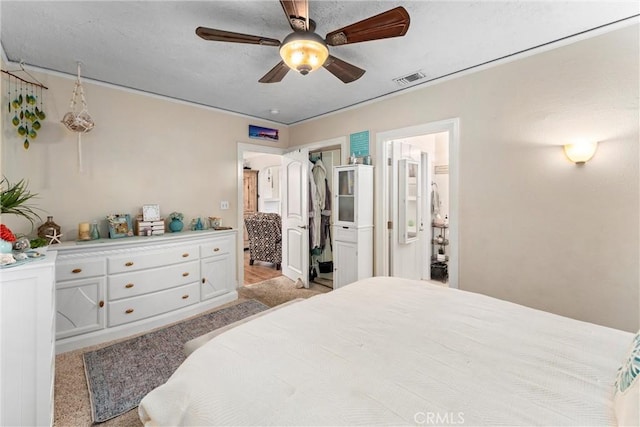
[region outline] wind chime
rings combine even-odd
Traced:
[[[81,134],[89,132],[94,128],[95,124],[88,111],[80,76],[81,72],[80,62],[77,66],[77,77],[71,99],[70,104],[70,111],[65,114],[61,122],[70,130],[77,133],[78,141],[78,163],[79,171],[83,172],[82,159],[82,147]],[[80,106],[78,103],[78,96],[80,99]]]
[[[45,120],[46,116],[43,107],[43,89],[49,89],[42,84],[25,70],[22,62],[19,70],[12,71],[0,70],[9,76],[8,93],[8,111],[11,121],[20,137],[24,137],[23,145],[25,149],[29,148],[31,142],[37,138],[38,132],[42,126],[41,122]],[[28,80],[15,74],[17,72],[24,72],[32,81]]]

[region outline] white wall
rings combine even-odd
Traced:
[[[639,156],[638,152],[639,34],[638,25],[634,25],[481,71],[291,127],[290,140],[296,144],[326,139],[368,129],[375,141],[375,133],[456,117],[460,117],[460,248],[459,285],[461,289],[474,291],[575,318],[632,331],[639,327]],[[561,146],[579,136],[601,141],[596,157],[583,167],[576,167],[564,157]],[[376,165],[375,148],[371,146]]]
[[[104,218],[108,213],[118,212],[136,214],[143,204],[158,203],[163,217],[173,211],[183,211],[186,223],[196,216],[222,216],[223,224],[235,226],[237,221],[237,185],[236,142],[247,142],[282,147],[288,146],[288,128],[206,108],[84,81],[85,93],[90,113],[97,124],[92,131],[82,136],[85,173],[80,173],[77,166],[76,135],[65,129],[60,120],[68,110],[75,79],[29,71],[50,89],[44,92],[46,119],[39,135],[27,151],[22,146],[22,141],[2,112],[2,153],[1,172],[13,181],[23,178],[29,179],[30,188],[40,196],[35,202],[61,226],[65,241],[76,239],[78,223]],[[276,143],[248,139],[248,124],[279,128],[280,141]],[[30,233],[29,223],[8,215],[1,220],[16,232]],[[230,201],[230,210],[220,210],[220,200]],[[6,90],[2,90],[2,105],[7,105]],[[2,85],[6,88],[6,75],[2,74]],[[107,231],[103,220],[103,235]]]

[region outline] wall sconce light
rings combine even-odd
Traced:
[[[598,143],[596,142],[578,142],[576,143],[568,144],[564,145],[564,151],[566,155],[570,160],[578,165],[581,165],[585,163],[593,157],[597,149]]]

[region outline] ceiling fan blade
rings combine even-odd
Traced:
[[[401,36],[405,35],[409,27],[410,19],[408,12],[404,8],[400,6],[329,33],[326,36],[326,44],[334,46],[388,38]]]
[[[197,35],[205,40],[214,41],[228,42],[254,44],[272,46],[280,46],[280,41],[276,39],[266,38],[267,37],[256,36],[209,28],[203,27],[199,27],[195,30]]]
[[[285,61],[281,61],[267,73],[258,81],[261,83],[276,83],[281,81],[285,76],[290,69],[284,62]]]
[[[295,31],[308,31],[309,29],[307,21],[309,17],[308,8],[308,0],[280,0],[280,2],[291,27]]]
[[[331,55],[330,55],[322,66],[346,84],[354,81],[360,78],[366,71]]]

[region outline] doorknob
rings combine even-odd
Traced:
[[[305,229],[307,229],[307,226],[305,225],[301,226],[298,226],[298,228]]]

